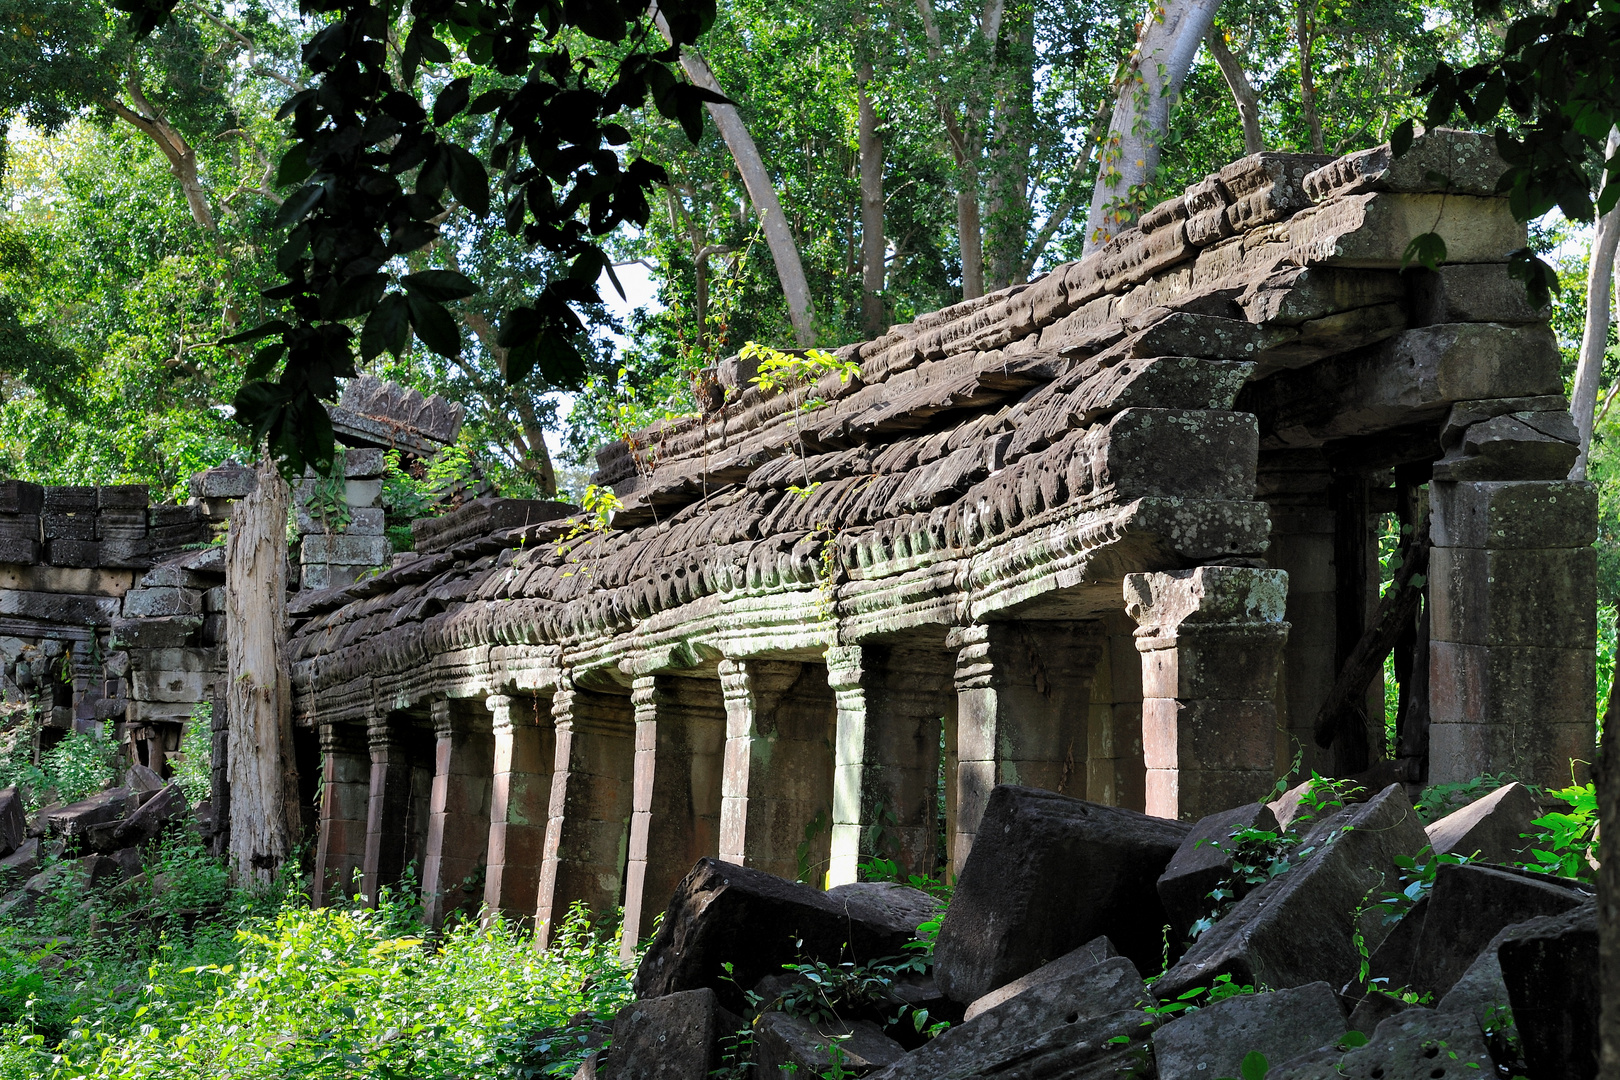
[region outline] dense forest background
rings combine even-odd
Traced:
[[[0,197],[0,474],[50,483],[144,482],[178,495],[188,474],[248,451],[227,406],[241,382],[242,355],[212,343],[271,314],[258,292],[275,281],[273,218],[285,195],[274,174],[288,138],[275,110],[305,83],[297,48],[310,30],[291,5],[264,0],[183,2],[163,29],[137,44],[112,5],[61,0],[0,0],[0,115],[6,120]],[[834,347],[976,293],[1024,280],[1079,254],[1117,78],[1137,39],[1143,5],[1123,0],[809,0],[791,5],[728,0],[697,52],[741,114],[782,206],[803,267],[815,344]],[[538,378],[507,384],[492,323],[556,269],[488,219],[453,204],[440,240],[411,257],[416,266],[461,269],[486,289],[457,307],[465,349],[451,360],[420,347],[372,361],[374,373],[464,402],[470,412],[462,449],[471,465],[508,493],[582,492],[598,443],[691,404],[691,375],[753,340],[783,347],[802,342],[733,150],[710,123],[695,147],[676,124],[647,109],[636,114],[628,149],[662,163],[670,173],[646,228],[612,238],[615,259],[644,268],[655,296],[624,318],[597,309],[590,320],[589,381],[577,396]],[[1256,148],[1342,153],[1383,142],[1400,121],[1422,112],[1411,91],[1441,58],[1460,66],[1498,49],[1507,18],[1482,18],[1464,2],[1304,0],[1279,5],[1227,0],[1174,105],[1159,171],[1139,200],[1145,205]],[[1555,320],[1572,375],[1582,327],[1591,232],[1554,216],[1534,226],[1534,244],[1558,265],[1564,285]],[[1620,466],[1614,410],[1597,427],[1591,475],[1603,488],[1602,603],[1620,596]],[[1620,371],[1611,331],[1603,394]],[[475,145],[483,117],[461,116]],[[455,62],[428,82],[459,75]]]

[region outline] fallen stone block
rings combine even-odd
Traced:
[[[79,802],[49,810],[41,815],[42,823],[46,832],[66,839],[83,838],[91,827],[118,820],[132,812],[138,805],[136,792],[120,787],[106,790]]]
[[[1159,964],[1165,913],[1155,883],[1192,827],[1187,824],[1088,802],[1041,790],[1003,785],[991,791],[973,849],[968,856],[937,940],[934,969],[942,990],[955,1001],[970,1002],[1105,933],[1125,957],[1150,970]]]
[[[165,787],[166,783],[156,772],[144,765],[136,763],[126,772],[124,785],[136,791],[147,792],[156,792],[161,790]]]
[[[678,887],[657,933],[650,942],[635,976],[636,991],[648,999],[709,986],[719,993],[722,1005],[740,1010],[745,1004],[739,987],[750,987],[799,957],[835,962],[848,959],[860,963],[900,955],[916,932],[909,916],[886,915],[868,897],[851,904],[829,893],[756,870],[707,858],[700,860]],[[721,965],[730,963],[734,968],[729,978]]]
[[[1183,937],[1196,920],[1210,914],[1214,903],[1208,896],[1231,872],[1231,841],[1233,834],[1242,829],[1252,828],[1264,831],[1281,831],[1277,819],[1268,805],[1253,803],[1205,817],[1195,824],[1158,880],[1156,888],[1174,931]],[[1234,882],[1233,888],[1247,890],[1247,886]]]
[[[1366,1045],[1348,1050],[1328,1048],[1272,1066],[1265,1080],[1457,1080],[1496,1076],[1495,1067],[1477,1023],[1463,1013],[1441,1013],[1420,1008],[1406,1010],[1380,1023]]]
[[[837,1066],[845,1071],[842,1075],[862,1075],[897,1061],[905,1055],[905,1049],[869,1021],[813,1024],[810,1020],[780,1012],[765,1012],[755,1022],[753,1056],[756,1080],[799,1080],[835,1074],[835,1046]]]
[[[13,786],[0,791],[0,858],[9,856],[21,848],[27,837],[27,821],[21,796],[17,788]]]
[[[143,844],[155,838],[166,828],[175,824],[185,817],[189,808],[184,794],[177,784],[169,784],[154,794],[129,816],[114,825],[113,837],[119,848]]]
[[[1075,950],[975,1000],[965,1010],[964,1019],[969,1020],[1034,987],[1049,982],[1067,980],[1094,966],[1119,955],[1112,943],[1105,937],[1099,937]]]
[[[1504,942],[1524,936],[1535,936],[1539,931],[1542,919],[1533,919],[1503,929],[1496,934],[1436,1006],[1441,1012],[1462,1011],[1472,1014],[1484,1027],[1494,1023],[1498,1014],[1511,1008],[1510,998],[1502,973],[1498,950]]]
[[[1388,934],[1375,893],[1400,878],[1395,856],[1416,857],[1428,840],[1401,786],[1392,784],[1366,803],[1345,807],[1318,825],[1302,842],[1303,863],[1250,893],[1189,948],[1187,952],[1153,987],[1157,996],[1171,999],[1195,987],[1211,985],[1218,976],[1229,973],[1235,982],[1283,989],[1321,980],[1341,987],[1357,974],[1361,960],[1352,936],[1359,929],[1369,949],[1376,949]]]
[[[986,1076],[1023,1079],[1060,1076],[1068,1080],[1098,1080],[1117,1077],[1121,1068],[1146,1059],[1145,1029],[1141,1004],[1149,999],[1138,975],[1127,959],[1115,958],[1081,972],[1076,978],[1046,983],[1017,996],[944,1033],[873,1076],[888,1080],[940,1080]]]
[[[887,925],[909,924],[914,928],[940,917],[940,902],[925,892],[893,882],[858,882],[836,886],[826,891],[827,895],[848,906],[855,916],[863,921]]]
[[[1152,1034],[1153,1053],[1159,1080],[1213,1080],[1218,1077],[1238,1077],[1245,1055],[1258,1051],[1271,1062],[1281,1062],[1334,1044],[1346,1033],[1346,1022],[1333,988],[1323,981],[1295,988],[1267,993],[1239,995],[1176,1017]]]
[[[635,1002],[620,1009],[615,1019],[607,1073],[616,1080],[705,1080],[720,1063],[720,1041],[744,1028],[742,1020],[721,1007],[713,991],[703,988]]]
[[[19,845],[14,852],[0,860],[0,882],[25,878],[37,873],[41,862],[41,846],[39,838],[29,838]]]
[[[1515,781],[1431,823],[1425,830],[1434,853],[1455,853],[1491,863],[1507,863],[1517,861],[1531,846],[1524,834],[1534,833],[1533,820],[1541,815],[1540,807],[1522,784]]]
[[[1598,1076],[1600,999],[1598,975],[1598,933],[1595,901],[1566,914],[1539,918],[1500,945],[1498,956],[1530,1076],[1587,1080]]]
[[[99,854],[92,854],[75,859],[58,862],[38,872],[25,883],[23,889],[37,896],[43,896],[59,890],[74,893],[125,879],[124,867],[117,861]]]
[[[1370,962],[1371,979],[1382,980],[1381,986],[1388,991],[1411,990],[1442,998],[1465,972],[1489,941],[1505,927],[1541,916],[1562,914],[1580,905],[1590,895],[1556,878],[1484,866],[1440,865],[1431,893],[1407,914],[1374,953]]]

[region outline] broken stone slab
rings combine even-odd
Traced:
[[[1241,158],[1221,168],[1216,175],[1228,199],[1228,214],[1234,231],[1244,232],[1272,222],[1283,220],[1310,204],[1311,200],[1303,185],[1305,176],[1334,160],[1329,156],[1265,151]]]
[[[1485,866],[1442,864],[1428,897],[1407,914],[1371,957],[1369,973],[1389,991],[1411,990],[1440,999],[1450,990],[1492,938],[1503,928],[1535,917],[1562,914],[1580,905],[1589,894],[1546,876]]]
[[[1468,1015],[1417,1008],[1404,1011],[1381,1022],[1365,1045],[1349,1050],[1326,1048],[1273,1066],[1266,1076],[1268,1080],[1467,1080],[1496,1075],[1495,1065],[1476,1022]]]
[[[126,771],[123,785],[136,791],[147,792],[158,792],[167,784],[156,772],[144,765],[136,763]]]
[[[1530,1076],[1586,1080],[1598,1077],[1600,996],[1598,973],[1598,933],[1595,901],[1567,913],[1534,920],[1501,944],[1498,956]]]
[[[909,925],[915,928],[939,918],[941,905],[939,900],[920,890],[893,882],[854,882],[827,889],[827,895],[846,905],[854,917],[865,922],[882,925]]]
[[[835,1074],[833,1046],[838,1049],[837,1062],[846,1075],[863,1075],[902,1059],[906,1049],[870,1021],[812,1023],[809,1019],[777,1011],[763,1013],[753,1024],[754,1046],[752,1051],[756,1080],[799,1080]]]
[[[745,1028],[742,1019],[722,1008],[712,990],[702,988],[635,1002],[620,1009],[614,1020],[608,1074],[616,1080],[706,1080],[721,1063],[721,1041]]]
[[[1112,942],[1107,937],[1099,937],[1069,953],[973,1001],[965,1010],[964,1019],[969,1020],[1038,985],[1050,982],[1071,979],[1086,970],[1119,955]]]
[[[1114,1080],[1134,1061],[1145,1060],[1146,990],[1131,963],[1122,957],[1104,961],[1069,978],[1039,985],[947,1031],[883,1070],[869,1075],[882,1080],[962,1080],[989,1076],[1017,1080],[1062,1076],[1068,1080]]]
[[[186,816],[189,808],[184,794],[177,784],[168,784],[155,793],[133,813],[113,826],[112,838],[116,847],[128,847],[143,844],[157,837],[164,829],[177,823]]]
[[[1248,828],[1280,832],[1281,828],[1273,811],[1266,804],[1252,803],[1206,817],[1194,824],[1155,885],[1174,932],[1185,936],[1194,922],[1210,913],[1214,903],[1208,896],[1231,872],[1231,838],[1237,831]],[[1234,883],[1234,888],[1247,888],[1240,883]]]
[[[1165,914],[1155,884],[1192,826],[1030,788],[999,785],[990,793],[973,848],[965,862],[936,943],[934,971],[942,989],[951,999],[968,1003],[1105,933],[1124,956],[1149,970],[1159,962]]]
[[[41,814],[41,823],[46,832],[67,839],[83,837],[91,827],[118,820],[133,812],[139,804],[137,793],[121,787],[105,790],[85,800],[50,810]]]
[[[1516,781],[1500,788],[1428,825],[1426,831],[1431,847],[1436,854],[1455,853],[1489,863],[1514,863],[1528,851],[1532,843],[1525,835],[1535,832],[1532,822],[1542,814],[1535,799],[1523,785]]]
[[[1322,981],[1295,988],[1265,993],[1239,995],[1178,1016],[1152,1033],[1152,1042],[1158,1080],[1213,1080],[1218,1077],[1238,1077],[1246,1054],[1259,1051],[1271,1062],[1280,1062],[1335,1044],[1348,1030],[1334,989]]]
[[[1447,455],[1434,463],[1432,476],[1435,481],[1514,480],[1560,480],[1566,478],[1579,452],[1578,439],[1573,420],[1567,411],[1507,413],[1470,425]]]
[[[20,849],[27,840],[27,821],[23,803],[19,790],[13,786],[0,791],[0,859],[9,856]]]
[[[1510,253],[1526,245],[1526,226],[1515,219],[1508,200],[1460,195],[1392,193],[1366,193],[1338,197],[1298,212],[1287,225],[1288,257],[1301,265],[1325,264],[1398,270],[1413,238],[1431,232],[1438,234],[1446,247],[1446,263],[1505,263]]]
[[[699,861],[677,889],[660,926],[646,950],[635,977],[636,992],[650,998],[709,986],[720,992],[723,1005],[740,1009],[746,1005],[739,987],[750,987],[799,957],[836,963],[848,959],[862,964],[903,954],[906,942],[914,939],[916,926],[907,915],[886,914],[868,900],[851,903],[807,885],[794,883],[761,871],[706,858]],[[729,976],[723,964],[733,965]]]
[[[1369,949],[1376,949],[1389,932],[1372,894],[1387,883],[1400,880],[1395,857],[1415,857],[1426,845],[1428,839],[1401,785],[1392,784],[1366,803],[1344,807],[1310,831],[1301,846],[1304,862],[1252,892],[1198,938],[1179,961],[1153,985],[1156,996],[1173,999],[1188,990],[1211,985],[1218,976],[1229,973],[1235,982],[1283,989],[1320,980],[1341,987],[1357,973],[1361,959],[1352,938],[1359,928]]]
[[[1439,1002],[1437,1008],[1441,1012],[1462,1011],[1471,1014],[1484,1026],[1496,1017],[1500,1012],[1511,1008],[1510,996],[1503,977],[1499,956],[1500,948],[1505,942],[1524,936],[1538,936],[1546,916],[1509,926],[1499,931],[1479,953],[1474,961]]]
[[[1302,186],[1311,199],[1321,201],[1338,196],[1374,191],[1410,192],[1414,193],[1445,192],[1485,197],[1497,195],[1497,184],[1507,167],[1489,134],[1437,128],[1417,134],[1406,153],[1397,157],[1388,143],[1332,160],[1304,176]]]
[[[76,893],[92,889],[101,885],[122,880],[127,876],[119,861],[100,854],[92,854],[56,863],[38,872],[24,884],[23,889],[37,897],[57,891]]]

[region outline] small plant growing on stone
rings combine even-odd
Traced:
[[[1239,1067],[1240,1078],[1222,1077],[1217,1080],[1265,1080],[1270,1070],[1269,1062],[1265,1055],[1257,1051],[1250,1051],[1244,1058]]]
[[[1529,860],[1524,863],[1525,868],[1537,872],[1589,882],[1595,881],[1599,845],[1597,797],[1593,783],[1568,787],[1548,794],[1570,806],[1568,812],[1552,812],[1534,820],[1532,824],[1542,830],[1537,834],[1530,834],[1535,843]]]

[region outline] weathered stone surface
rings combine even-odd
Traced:
[[[189,490],[192,497],[206,499],[241,499],[252,493],[257,487],[257,474],[253,468],[230,460],[222,465],[194,474],[189,481]]]
[[[464,414],[464,408],[439,396],[424,396],[420,392],[367,375],[349,380],[337,404],[328,409],[338,441],[353,446],[395,447],[430,456],[441,446],[453,443],[460,429]]]
[[[90,827],[119,819],[134,811],[138,804],[138,796],[128,788],[112,788],[92,796],[88,799],[49,811],[42,815],[43,826],[50,834],[70,839],[84,836]]]
[[[37,872],[42,858],[40,839],[36,837],[24,840],[12,853],[0,859],[0,884],[31,876]]]
[[[865,922],[881,925],[908,925],[915,928],[940,916],[940,902],[925,892],[893,882],[856,882],[836,886],[826,891],[827,895],[847,907],[854,917]]]
[[[1252,828],[1264,831],[1277,831],[1280,827],[1270,807],[1259,802],[1205,817],[1196,823],[1183,841],[1158,881],[1156,887],[1173,930],[1183,937],[1196,920],[1209,914],[1214,903],[1208,895],[1231,871],[1230,847],[1233,834],[1240,829]]]
[[[1302,845],[1314,849],[1301,865],[1250,893],[1188,949],[1187,953],[1153,986],[1158,997],[1174,997],[1194,987],[1210,985],[1220,974],[1231,974],[1236,981],[1286,988],[1321,980],[1340,987],[1356,973],[1360,960],[1351,936],[1359,927],[1369,949],[1376,949],[1388,932],[1377,909],[1356,914],[1371,889],[1399,879],[1395,856],[1417,856],[1428,840],[1401,786],[1392,785],[1366,803],[1345,807],[1312,830]]]
[[[1410,989],[1439,999],[1447,993],[1493,937],[1505,927],[1540,916],[1562,914],[1581,904],[1588,895],[1547,877],[1476,865],[1441,865],[1429,897],[1409,914],[1371,957],[1370,974],[1391,991]]]
[[[116,825],[113,835],[116,847],[121,848],[145,843],[155,838],[166,828],[179,822],[188,812],[187,800],[178,785],[170,783],[158,790],[130,815]]]
[[[44,489],[39,485],[24,481],[10,480],[0,482],[0,514],[37,514],[44,508]]]
[[[1244,1056],[1253,1051],[1265,1055],[1269,1062],[1279,1063],[1335,1043],[1348,1029],[1333,988],[1323,981],[1285,990],[1237,996],[1177,1017],[1153,1032],[1152,1041],[1158,1080],[1213,1080],[1218,1077],[1238,1077]]]
[[[1396,157],[1388,144],[1350,154],[1324,165],[1304,177],[1303,189],[1315,200],[1371,191],[1420,192],[1447,192],[1486,197],[1497,193],[1497,182],[1507,168],[1488,134],[1438,128],[1417,134],[1406,154]]]
[[[352,447],[345,450],[344,461],[344,476],[349,479],[367,479],[381,477],[384,473],[386,466],[385,452],[379,447]]]
[[[1188,825],[1033,789],[1001,785],[992,791],[974,844],[962,871],[936,945],[935,971],[942,990],[955,1001],[970,1002],[1105,933],[1123,955],[1146,967],[1158,959],[1164,913],[1154,884],[1188,832]]]
[[[1115,958],[1077,973],[1073,978],[1038,985],[969,1021],[955,1026],[886,1069],[870,1075],[886,1080],[959,1080],[992,1076],[1018,1080],[1060,1076],[1077,1080],[1113,1079],[1142,1046],[1145,1015],[1139,1009],[1148,998],[1139,976],[1126,958]]]
[[[1412,275],[1410,297],[1413,325],[1418,326],[1457,322],[1487,322],[1514,324],[1541,322],[1548,318],[1548,309],[1533,309],[1528,302],[1524,283],[1508,277],[1506,264],[1480,263],[1444,265],[1433,271],[1418,271]]]
[[[1105,937],[1100,937],[1008,983],[973,1001],[965,1010],[964,1019],[969,1020],[1034,987],[1045,983],[1072,979],[1087,969],[1119,955],[1112,943]]]
[[[328,534],[313,532],[304,537],[301,547],[301,558],[305,564],[327,562],[349,565],[382,565],[388,562],[392,549],[387,538],[380,535]]]
[[[838,1049],[838,1064],[850,1075],[862,1075],[897,1061],[905,1055],[905,1049],[870,1022],[812,1024],[809,1020],[779,1012],[765,1012],[755,1021],[753,1056],[756,1080],[802,1080],[834,1072],[833,1045]]]
[[[706,986],[719,990],[723,1004],[743,1007],[741,990],[799,956],[835,962],[850,958],[862,963],[899,954],[916,929],[906,915],[880,922],[868,921],[874,910],[871,904],[845,903],[829,894],[755,870],[706,858],[700,861],[681,883],[637,970],[635,983],[638,993],[654,998]],[[723,962],[734,964],[733,979],[723,979]]]
[[[1539,918],[1500,944],[1498,956],[1531,1077],[1561,1077],[1579,1080],[1598,1077],[1600,997],[1598,975],[1598,932],[1595,902],[1563,915]]]
[[[1448,263],[1504,263],[1510,253],[1526,244],[1525,226],[1515,220],[1505,200],[1457,195],[1387,193],[1347,195],[1299,212],[1289,224],[1289,256],[1305,264],[1322,263],[1341,266],[1398,269],[1413,237],[1430,232],[1438,233],[1446,247]]]
[[[27,828],[27,821],[20,792],[13,786],[0,791],[0,858],[8,857],[20,849],[26,840]]]
[[[462,541],[504,530],[559,520],[577,511],[576,507],[560,502],[541,500],[499,499],[478,499],[467,503],[448,514],[431,518],[421,518],[412,522],[413,547],[419,552],[430,553],[444,551]]]
[[[115,646],[126,648],[168,649],[182,647],[203,624],[202,614],[164,617],[116,619],[112,620],[112,638]]]
[[[721,1007],[713,991],[704,988],[643,1000],[623,1007],[615,1017],[608,1073],[615,1080],[706,1080],[719,1062],[719,1040],[743,1027],[742,1020]]]
[[[1561,480],[1566,478],[1578,454],[1578,435],[1568,411],[1507,413],[1469,426],[1444,458],[1434,463],[1433,478],[1438,481],[1505,480]]]
[[[1555,482],[1478,482],[1434,485],[1432,531],[1435,547],[1511,549],[1575,548],[1588,546],[1596,540],[1596,489],[1590,484],[1577,481]]]
[[[1381,1022],[1366,1045],[1349,1051],[1326,1049],[1275,1065],[1267,1075],[1267,1080],[1323,1080],[1342,1077],[1351,1080],[1459,1080],[1493,1075],[1495,1066],[1476,1022],[1464,1013],[1445,1013],[1420,1008],[1404,1011]]]
[[[175,587],[133,588],[124,598],[122,612],[125,618],[139,618],[198,615],[202,613],[202,593],[194,589]]]
[[[1522,784],[1514,781],[1427,825],[1426,832],[1432,849],[1437,853],[1455,853],[1476,858],[1487,863],[1509,863],[1517,860],[1531,845],[1526,835],[1536,832],[1531,823],[1542,814],[1539,805]]]

